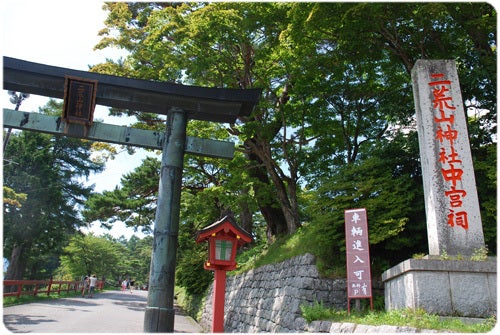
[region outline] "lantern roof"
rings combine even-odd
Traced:
[[[214,234],[216,235],[221,232],[228,234],[232,233],[235,237],[239,236],[238,240],[238,244],[242,244],[251,242],[252,238],[250,234],[236,224],[235,219],[230,215],[228,215],[206,227],[198,231],[196,242],[199,243],[204,241]]]

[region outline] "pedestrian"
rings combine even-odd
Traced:
[[[128,282],[127,284],[127,279],[124,279],[121,284],[122,291],[123,293],[126,289],[127,287]]]
[[[91,298],[93,295],[97,281],[96,275],[94,274],[89,280],[89,297]]]
[[[132,293],[132,289],[133,291],[135,281],[131,279],[129,283],[130,293]]]
[[[89,277],[90,276],[85,276],[83,282],[82,297],[86,296],[85,295],[85,291],[88,291],[90,282]]]

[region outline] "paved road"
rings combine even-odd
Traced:
[[[77,297],[58,299],[3,308],[3,316],[4,326],[12,333],[143,333],[144,312],[147,301],[147,291],[122,292],[118,291],[105,291],[96,293],[93,298],[83,298]],[[187,316],[180,310],[176,309],[174,332],[195,333],[201,333],[202,329],[193,319]]]

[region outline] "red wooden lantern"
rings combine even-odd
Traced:
[[[235,269],[237,265],[235,260],[237,248],[244,244],[252,241],[252,238],[249,233],[238,227],[231,216],[227,216],[222,219],[199,231],[196,242],[199,243],[207,241],[209,250],[208,261],[204,263],[204,268],[208,270],[224,270],[229,271]]]
[[[237,248],[242,245],[252,241],[251,235],[236,225],[233,217],[227,216],[199,231],[196,241],[198,244],[207,240],[209,249],[208,258],[204,265],[205,269],[215,271],[213,299],[213,307],[212,332],[224,332],[224,308],[225,296],[226,272],[235,269],[237,265],[235,260]]]

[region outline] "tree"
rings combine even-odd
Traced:
[[[130,250],[130,254],[132,261],[133,259],[131,272],[132,278],[135,278],[138,283],[143,283],[147,284],[149,281],[150,267],[152,250],[153,238],[152,236],[147,236],[142,239],[136,239],[134,248],[130,248],[130,243],[136,236],[132,236],[129,241],[129,244],[126,245]]]
[[[61,264],[64,273],[70,274],[74,278],[80,278],[84,275],[90,275],[95,274],[99,277],[114,278],[119,278],[119,275],[125,270],[126,266],[125,262],[129,257],[125,246],[105,238],[95,236],[92,234],[85,235],[75,234],[70,240],[69,244],[64,248],[61,257]]]
[[[177,285],[185,287],[189,293],[198,294],[204,291],[212,278],[210,273],[203,269],[203,264],[206,258],[206,247],[195,244],[196,232],[205,226],[217,220],[222,212],[230,208],[243,208],[252,202],[247,195],[238,193],[242,188],[242,183],[248,183],[243,172],[237,175],[228,173],[232,164],[237,162],[223,164],[217,160],[189,156],[185,158],[191,162],[184,172],[184,179],[181,200],[181,208],[176,275]],[[154,158],[147,158],[142,165],[123,177],[121,181],[121,186],[112,191],[105,191],[101,194],[93,194],[87,201],[83,216],[90,221],[97,220],[101,221],[103,226],[110,227],[115,220],[121,220],[131,227],[140,228],[144,231],[152,230],[156,206],[156,199],[160,162]],[[150,259],[150,253],[147,257],[135,258],[133,237],[129,242],[122,241],[131,251],[131,255],[128,259],[128,263],[132,263],[136,266],[127,266],[134,270],[126,274],[132,274],[136,278],[147,278],[145,270],[145,259]],[[249,227],[241,226],[248,231],[252,230],[253,224]],[[241,160],[243,155],[237,153],[237,157]],[[151,241],[147,252],[151,253]],[[137,273],[138,268],[142,274]],[[146,269],[149,270],[149,262]]]
[[[354,171],[369,171],[369,167],[384,168],[394,174],[404,166],[417,186],[420,176],[415,138],[414,108],[412,99],[410,73],[415,61],[420,58],[453,59],[457,61],[464,100],[468,107],[490,110],[472,122],[473,154],[481,169],[479,185],[491,185],[494,173],[485,167],[494,161],[491,155],[496,145],[492,136],[496,131],[496,58],[496,11],[489,4],[397,3],[232,3],[128,4],[108,4],[109,16],[98,48],[113,46],[131,51],[125,60],[97,65],[95,69],[144,78],[206,86],[246,88],[259,87],[263,89],[262,99],[252,115],[226,127],[232,136],[237,136],[246,159],[231,167],[228,174],[249,174],[239,194],[252,195],[267,224],[269,235],[277,236],[294,232],[304,219],[314,221],[315,213],[302,208],[300,202],[304,193],[323,192],[321,185],[332,185],[331,200],[350,208],[357,203],[352,193],[350,201],[332,198],[350,191],[359,181]],[[392,222],[395,230],[403,218],[409,219],[399,239],[392,237],[383,243],[389,249],[391,241],[405,245],[409,233],[423,232],[423,201],[418,187],[411,190],[411,211],[399,210],[389,220],[383,210],[384,204],[371,199],[371,205],[377,214]],[[491,210],[496,198],[489,186],[479,190],[485,221],[485,231],[494,235],[496,212]],[[212,187],[225,184],[216,183],[206,175],[201,161],[192,160],[192,170],[201,174],[192,179]],[[381,183],[375,194],[383,194],[392,190],[386,174],[370,173],[370,184]],[[398,152],[393,145],[400,145],[401,159],[391,159],[383,166],[383,155]],[[212,191],[197,193],[213,202]],[[343,174],[355,178],[350,180],[342,182]],[[150,117],[144,119],[149,127],[154,123]],[[218,196],[225,193],[216,188]]]
[[[26,201],[27,195],[22,193],[20,194],[16,193],[13,189],[9,188],[10,187],[3,186],[3,198],[4,206],[8,207],[4,210],[9,211],[9,212],[17,210],[18,208],[22,207],[22,202]]]
[[[300,225],[296,197],[296,185],[298,177],[292,169],[292,176],[285,181],[286,175],[280,163],[272,159],[270,140],[274,138],[282,127],[281,115],[276,107],[280,98],[278,83],[284,79],[279,64],[272,65],[278,55],[272,51],[277,46],[279,33],[284,22],[275,18],[283,16],[285,12],[273,4],[263,4],[259,6],[252,4],[188,4],[160,6],[148,4],[111,4],[106,8],[110,11],[107,28],[102,31],[103,38],[97,49],[113,45],[130,50],[131,54],[125,62],[95,66],[96,70],[116,69],[119,64],[120,70],[143,78],[185,82],[190,84],[221,87],[251,88],[255,86],[266,87],[269,99],[256,115],[251,117],[245,127],[231,125],[231,134],[242,137],[245,151],[251,166],[240,166],[239,170],[246,169],[256,181],[254,187],[259,188],[257,201],[269,227],[270,235],[291,233]],[[112,37],[113,32],[119,29],[121,36]],[[262,14],[262,20],[251,19]],[[269,73],[258,74],[256,70]],[[267,65],[255,67],[259,63]],[[265,197],[265,192],[273,192]],[[150,71],[146,67],[157,70]]]
[[[123,221],[126,225],[135,229],[141,229],[144,233],[152,232],[152,224],[154,221],[159,179],[160,160],[148,156],[141,165],[132,172],[127,174],[121,178],[121,188],[117,187],[111,191],[105,191],[101,194],[94,194],[89,197],[86,203],[86,207],[82,213],[85,219],[90,222],[99,220],[102,226],[110,229],[113,223],[117,220]]]
[[[472,10],[470,6],[431,4],[310,3],[295,5],[290,12],[292,22],[282,35],[296,52],[290,62],[295,65],[292,77],[302,78],[293,82],[288,105],[296,110],[303,104],[309,109],[304,118],[310,126],[304,130],[316,138],[313,149],[307,153],[309,170],[302,173],[308,176],[308,188],[316,188],[325,199],[318,200],[318,205],[327,203],[339,210],[334,204],[345,201],[345,193],[349,194],[360,187],[353,171],[366,171],[364,166],[373,167],[373,159],[380,156],[381,147],[394,152],[394,144],[404,148],[410,142],[414,150],[400,151],[404,160],[416,162],[409,165],[413,180],[411,209],[406,215],[409,221],[404,230],[381,245],[387,250],[402,248],[410,252],[427,252],[425,243],[417,244],[413,236],[425,236],[425,215],[421,193],[420,170],[416,163],[419,158],[409,75],[417,58],[453,58],[457,60],[465,99],[469,107],[478,108],[476,102],[492,111],[470,122],[471,137],[479,139],[471,143],[475,152],[476,174],[492,163],[482,164],[481,160],[486,158],[487,147],[495,147],[489,134],[497,128],[490,118],[496,114],[496,106],[489,97],[496,91],[494,86],[485,87],[485,83],[495,83],[495,27],[491,20],[497,15],[491,6],[478,5],[473,16],[477,31],[469,26],[464,30],[465,20],[455,20],[456,15]],[[479,189],[482,211],[497,200],[490,191],[495,184],[490,177],[482,175],[478,183],[484,186]],[[489,215],[496,217],[495,211],[490,211],[482,218],[488,241],[497,233],[490,235],[495,226]],[[379,168],[389,171],[401,169],[401,162],[387,160]],[[379,180],[380,186],[388,188],[377,193],[395,190],[394,185]],[[355,197],[343,204],[344,208],[352,208],[358,205]],[[335,216],[341,222],[340,212],[335,215],[325,208],[325,214],[332,220]],[[376,181],[363,175],[368,186]],[[386,216],[372,208],[377,218]],[[338,238],[344,234],[339,228],[334,235]],[[470,90],[478,85],[485,91]],[[482,73],[486,63],[490,73]],[[315,217],[320,222],[329,218]],[[470,78],[475,78],[476,84],[471,84]],[[386,205],[379,203],[379,208],[384,209]],[[395,257],[412,256],[406,253]],[[478,38],[482,43],[472,42]],[[393,263],[395,258],[388,257]]]
[[[87,176],[92,172],[102,171],[102,163],[93,162],[90,158],[91,152],[91,142],[30,132],[12,133],[3,158],[9,163],[4,166],[4,185],[15,191],[26,195],[26,199],[20,208],[14,208],[8,203],[4,204],[4,232],[3,237],[4,253],[10,256],[6,279],[45,278],[57,267],[58,253],[71,234],[84,224],[78,214],[78,206],[82,205],[91,192],[92,187],[85,187],[78,178]],[[41,112],[49,113],[61,108],[62,104],[51,101]]]
[[[133,279],[138,285],[148,283],[149,270],[151,255],[152,237],[147,237],[140,239],[134,235],[127,241],[123,236],[117,239],[107,234],[103,236],[96,236],[92,234],[85,235],[80,233],[72,236],[67,246],[64,247],[63,252],[60,257],[60,266],[58,270],[62,277],[79,278],[84,275],[95,274],[99,277],[104,277],[108,283],[119,284],[124,278]]]
[[[371,256],[375,273],[379,273],[391,266],[418,253],[428,252],[424,203],[423,202],[423,188],[419,163],[417,159],[419,148],[415,132],[409,139],[400,134],[388,143],[381,144],[375,150],[371,149],[371,157],[341,166],[332,176],[325,176],[318,180],[317,192],[310,192],[306,210],[321,241],[324,252],[320,257],[334,268],[341,267],[345,264],[345,249],[344,210],[354,208],[367,208]]]

